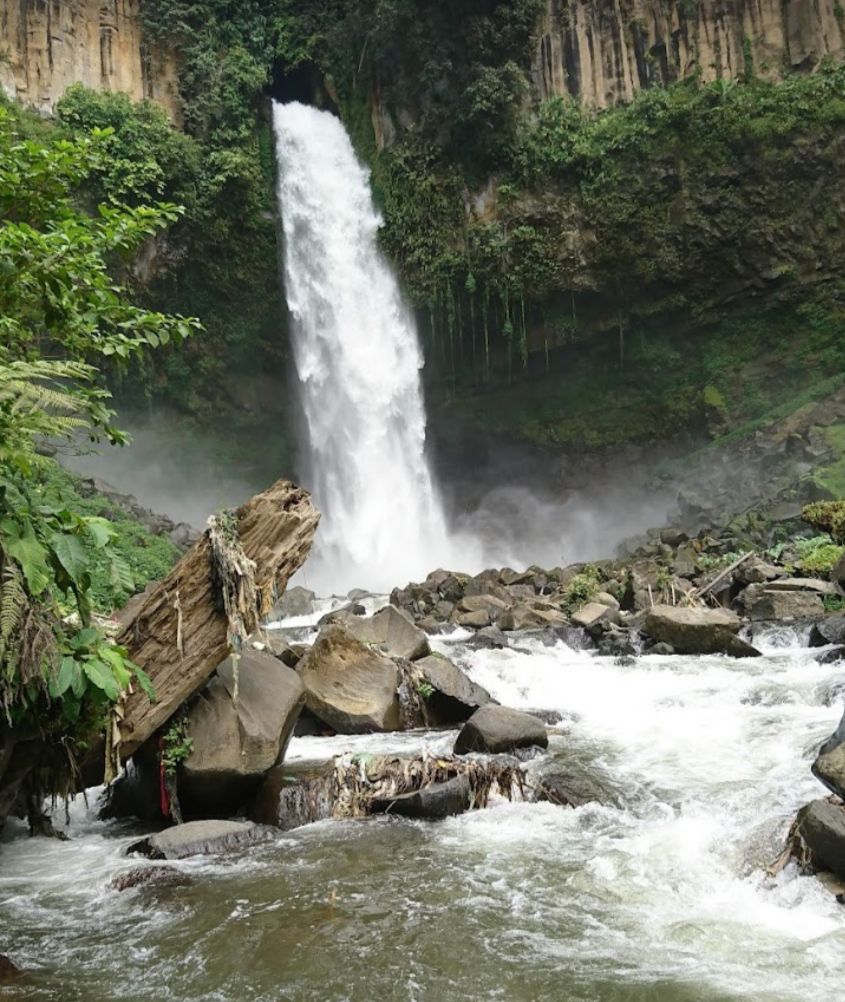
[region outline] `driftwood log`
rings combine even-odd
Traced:
[[[229,653],[228,624],[219,583],[212,574],[212,544],[207,530],[162,582],[157,583],[123,610],[117,642],[127,648],[130,657],[148,673],[157,698],[153,704],[140,690],[128,696],[120,726],[120,755],[128,758],[187,700],[196,693]],[[310,550],[319,519],[308,492],[287,481],[279,481],[236,510],[237,536],[244,554],[255,563],[255,622],[267,615],[297,569],[303,564]]]

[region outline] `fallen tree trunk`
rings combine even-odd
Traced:
[[[226,585],[219,580],[218,555],[208,529],[162,582],[157,583],[124,610],[117,642],[127,648],[130,658],[148,672],[157,696],[153,704],[140,690],[128,696],[120,725],[120,755],[128,758],[189,698],[197,692],[229,653],[230,620],[223,592]],[[235,543],[248,563],[252,561],[248,608],[239,609],[246,629],[251,630],[271,609],[291,577],[308,556],[319,519],[308,492],[282,479],[238,508],[232,520]],[[240,582],[228,583],[240,590]]]

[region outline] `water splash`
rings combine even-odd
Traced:
[[[424,574],[438,563],[452,563],[453,549],[440,500],[425,457],[426,426],[420,379],[422,359],[412,314],[404,303],[396,278],[376,245],[381,220],[371,200],[368,173],[358,161],[341,122],[331,114],[296,103],[273,106],[278,165],[278,194],[285,238],[285,288],[293,325],[293,347],[307,432],[308,469],[303,471],[323,516],[315,559],[309,570],[309,583],[316,588],[341,589],[358,586],[382,590]]]

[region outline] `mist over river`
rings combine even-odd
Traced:
[[[505,801],[437,823],[389,818],[323,822],[293,831],[247,853],[171,862],[191,878],[189,886],[115,892],[108,881],[134,864],[123,855],[135,832],[128,824],[97,822],[94,802],[73,804],[70,843],[29,839],[11,823],[3,837],[1,886],[3,946],[28,973],[3,997],[56,1002],[294,1000],[580,1000],[587,1002],[725,1002],[736,999],[777,1002],[834,996],[845,968],[845,917],[834,897],[815,878],[798,876],[793,864],[775,878],[766,877],[795,809],[819,792],[808,762],[840,715],[829,698],[839,672],[816,662],[793,633],[769,638],[762,659],[642,656],[632,668],[559,643],[552,648],[526,638],[513,650],[471,652],[462,631],[434,645],[459,661],[494,697],[513,707],[560,711],[547,751],[527,763],[531,771],[556,762],[574,776],[590,777],[605,799],[579,808]],[[350,750],[448,753],[455,731],[294,738],[286,760],[293,767]]]

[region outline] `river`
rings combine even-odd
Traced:
[[[525,641],[519,650],[469,651],[458,638],[434,641],[507,705],[560,711],[548,752],[529,767],[555,766],[596,783],[607,802],[575,808],[507,801],[442,822],[413,822],[395,818],[323,822],[281,835],[275,842],[238,855],[174,863],[192,878],[190,886],[115,892],[109,880],[132,865],[122,853],[137,831],[123,823],[103,823],[79,800],[73,805],[70,843],[32,839],[11,823],[0,846],[1,949],[29,973],[5,997],[17,999],[97,1002],[111,1000],[366,1002],[370,1000],[566,1000],[570,1002],[711,1002],[738,999],[772,1002],[834,996],[845,968],[845,910],[819,882],[788,868],[774,879],[764,875],[798,806],[823,792],[809,771],[813,753],[841,716],[838,667],[820,664],[790,633],[763,638],[763,659],[644,657],[627,666],[564,646]],[[347,750],[449,751],[455,732],[413,732],[395,735],[293,739],[288,760],[324,759]]]

